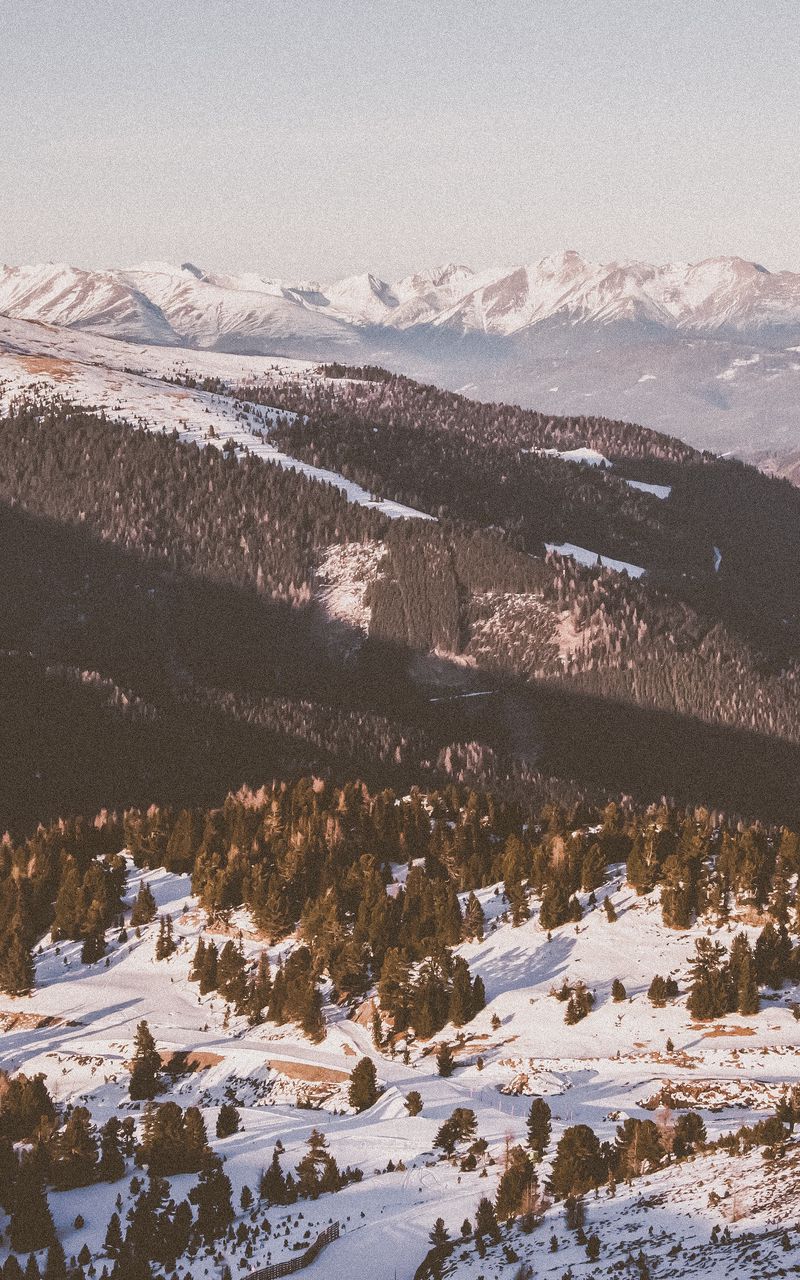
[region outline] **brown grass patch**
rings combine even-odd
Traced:
[[[188,1052],[182,1051],[163,1052],[161,1055],[164,1065],[168,1070],[175,1058],[183,1058],[191,1070],[204,1069],[218,1064],[224,1061],[224,1057],[214,1052],[197,1050]]]
[[[15,357],[28,373],[47,375],[58,381],[65,381],[71,378],[74,367],[73,362],[51,357],[32,356],[21,356]]]
[[[755,1029],[751,1027],[741,1026],[734,1026],[716,1025],[714,1028],[704,1033],[702,1039],[723,1037],[750,1036],[756,1034]]]
[[[8,1032],[18,1030],[35,1030],[61,1026],[77,1027],[83,1024],[77,1022],[67,1021],[55,1015],[44,1015],[31,1012],[0,1011],[0,1032]]]
[[[278,1059],[268,1061],[266,1066],[290,1079],[307,1082],[336,1084],[344,1082],[349,1079],[349,1073],[341,1070],[303,1063],[295,1061]]]

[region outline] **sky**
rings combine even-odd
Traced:
[[[122,266],[152,258],[299,279],[326,279],[369,269],[391,280],[426,265],[455,260],[476,267],[515,265],[568,246],[599,262],[623,258],[685,261],[732,252],[774,268],[800,270],[800,7],[798,0],[455,0],[31,0],[0,0],[0,262],[64,261],[85,266]]]

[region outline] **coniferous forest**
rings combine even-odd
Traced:
[[[477,476],[484,510],[472,505],[455,469],[445,477],[453,508],[437,522],[395,521],[347,501],[338,490],[258,460],[125,427],[71,406],[19,404],[0,425],[0,491],[7,602],[0,619],[0,676],[9,731],[3,736],[3,825],[12,827],[106,804],[205,802],[240,784],[316,770],[333,779],[358,773],[374,784],[471,778],[476,784],[536,785],[552,796],[657,795],[794,821],[800,737],[798,685],[798,491],[737,464],[701,457],[678,443],[622,423],[544,420],[537,415],[478,405],[393,377],[359,383],[337,378],[318,393],[289,384],[268,394],[309,414],[277,429],[299,454],[316,430],[326,447],[325,461],[348,471],[347,448],[360,458],[365,421],[386,422],[372,434],[394,475],[397,453],[420,475],[401,497],[419,502],[447,438],[455,461]],[[315,606],[315,570],[324,551],[336,546],[379,545],[384,553],[369,592],[370,634],[343,663]],[[616,473],[520,452],[520,447],[570,445],[579,439],[606,448],[614,461],[673,484],[669,503],[628,487]],[[439,699],[411,670],[413,655],[436,650],[454,670],[466,659],[493,696],[482,700]],[[639,580],[544,553],[540,540],[564,537],[646,564],[649,573]],[[520,487],[514,519],[505,498],[530,464],[543,482]],[[713,572],[712,537],[725,546],[719,572]],[[502,475],[493,473],[503,449],[516,451]]]

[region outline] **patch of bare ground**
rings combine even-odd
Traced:
[[[724,1037],[729,1037],[750,1036],[756,1034],[755,1029],[751,1027],[719,1024],[710,1029],[705,1031],[702,1038],[706,1039]],[[693,1029],[700,1030],[702,1025],[691,1024]]]
[[[267,1061],[267,1066],[272,1070],[292,1080],[312,1083],[339,1084],[349,1080],[349,1073],[335,1068],[331,1068],[289,1060],[277,1059]]]
[[[76,1027],[84,1025],[78,1022],[65,1020],[55,1015],[43,1015],[32,1012],[12,1011],[0,1011],[0,1032],[6,1032],[24,1030],[34,1030],[45,1029],[60,1026]]]
[[[208,1051],[199,1050],[195,1051],[161,1051],[160,1056],[165,1070],[170,1074],[185,1074],[215,1066],[224,1061],[224,1056]]]
[[[57,381],[68,381],[73,375],[74,363],[66,360],[50,357],[28,355],[30,356],[16,356],[17,361],[30,373],[45,375]]]

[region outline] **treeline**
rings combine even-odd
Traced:
[[[202,991],[219,990],[237,1011],[252,1019],[297,1020],[313,1035],[320,1031],[317,982],[327,974],[337,1000],[361,999],[375,982],[391,1029],[429,1035],[449,1020],[460,1026],[482,1007],[483,991],[451,949],[464,939],[483,937],[483,914],[474,891],[502,881],[511,923],[520,924],[529,916],[531,895],[541,898],[541,927],[552,929],[581,917],[578,893],[599,893],[611,865],[626,863],[628,879],[642,895],[660,887],[664,923],[682,930],[701,917],[724,923],[741,906],[760,914],[766,927],[752,958],[756,982],[782,981],[793,973],[783,931],[800,926],[793,883],[800,870],[800,840],[793,830],[728,819],[716,811],[658,806],[523,803],[505,793],[480,792],[457,785],[400,798],[390,790],[371,791],[357,780],[340,787],[308,778],[230,794],[221,808],[176,809],[157,805],[87,821],[60,821],[17,845],[6,837],[0,845],[0,918],[7,989],[21,991],[32,976],[30,951],[48,928],[56,938],[91,939],[101,955],[106,931],[121,925],[125,884],[121,848],[128,848],[137,867],[192,875],[192,889],[212,920],[224,920],[244,904],[265,938],[272,943],[297,930],[301,944],[277,972],[247,963],[234,938],[218,951],[212,939],[198,946],[191,973]],[[132,913],[138,923],[151,918],[155,907],[142,890]],[[11,955],[19,953],[27,966],[20,980],[10,982]],[[398,864],[409,867],[401,883],[386,892]],[[737,957],[737,991],[742,979],[741,956]]]

